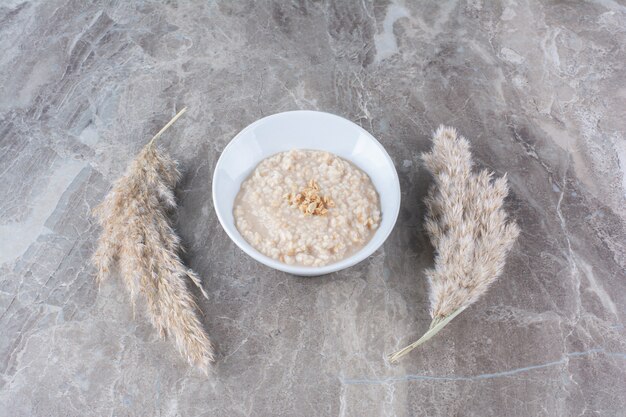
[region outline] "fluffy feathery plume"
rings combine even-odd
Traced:
[[[473,163],[468,141],[463,137],[458,137],[455,129],[442,126],[434,133],[432,151],[421,155],[425,165],[434,177],[434,184],[429,191],[426,201],[427,210],[425,228],[435,250],[435,267],[427,270],[426,274],[430,287],[430,298],[432,322],[428,331],[416,342],[389,356],[389,361],[394,362],[432,337],[456,316],[478,299],[501,274],[508,253],[519,234],[519,228],[514,221],[507,221],[507,215],[502,206],[508,191],[506,176],[493,180],[493,173],[486,170],[476,173],[472,172]]]
[[[187,109],[183,109],[144,147],[129,167],[125,175],[118,179],[102,203],[94,209],[94,213],[103,229],[93,256],[93,262],[97,270],[98,283],[106,278],[114,266],[118,270],[130,294],[133,305],[138,293],[142,293],[146,301],[148,315],[161,337],[173,337],[179,350],[189,363],[196,365],[206,372],[210,362],[214,361],[213,346],[196,314],[197,306],[187,286],[186,279],[190,279],[200,290],[204,297],[208,298],[197,275],[183,264],[178,254],[181,249],[180,239],[172,228],[167,213],[177,207],[173,190],[181,175],[177,168],[177,163],[157,148],[154,141]]]

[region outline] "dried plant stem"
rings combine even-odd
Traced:
[[[170,127],[186,112],[187,108],[188,107],[184,107],[156,134],[155,134],[148,144],[148,145],[152,145],[157,138],[158,138]]]
[[[388,362],[395,363],[402,357],[409,353],[414,349],[429,340],[441,330],[453,319],[467,307],[462,307],[453,312],[453,313],[446,317],[437,317],[433,319],[429,327],[429,330],[419,339],[415,342],[396,352],[388,356]]]

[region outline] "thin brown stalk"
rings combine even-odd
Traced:
[[[206,372],[209,363],[214,361],[213,346],[196,313],[197,306],[187,286],[187,277],[199,288],[204,297],[209,298],[201,285],[200,278],[190,269],[185,266],[179,256],[181,249],[180,239],[172,227],[167,213],[176,208],[174,188],[180,177],[176,162],[158,149],[154,141],[179,117],[186,111],[185,107],[146,145],[131,163],[125,175],[118,179],[102,203],[93,211],[103,229],[93,259],[99,283],[109,275],[114,267],[118,269],[134,304],[137,294],[142,294],[145,299],[148,315],[160,336],[173,336],[179,351],[190,363],[197,365]]]
[[[468,141],[462,137],[458,137],[455,129],[441,126],[434,135],[432,151],[422,155],[426,167],[434,177],[434,183],[426,199],[427,213],[425,223],[425,228],[435,249],[435,266],[425,272],[430,286],[431,314],[433,321],[427,333],[416,342],[389,356],[390,361],[395,361],[435,335],[457,315],[477,300],[502,273],[507,255],[519,234],[519,229],[515,221],[507,221],[507,215],[502,206],[508,191],[506,176],[493,180],[493,173],[486,170],[476,173],[472,172],[473,163]]]

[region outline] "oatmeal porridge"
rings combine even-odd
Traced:
[[[235,201],[233,212],[237,229],[251,245],[265,255],[288,264],[311,266],[321,266],[346,258],[365,246],[372,237],[379,225],[381,217],[378,194],[367,174],[351,163],[329,152],[310,150],[293,150],[276,154],[260,162],[250,176],[243,183]]]

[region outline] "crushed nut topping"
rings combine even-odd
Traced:
[[[284,196],[290,206],[297,207],[300,211],[306,215],[324,215],[328,212],[328,208],[331,208],[335,206],[334,202],[327,196],[320,196],[319,193],[320,189],[319,185],[315,180],[311,179],[308,184],[308,186],[298,193],[287,193]]]

